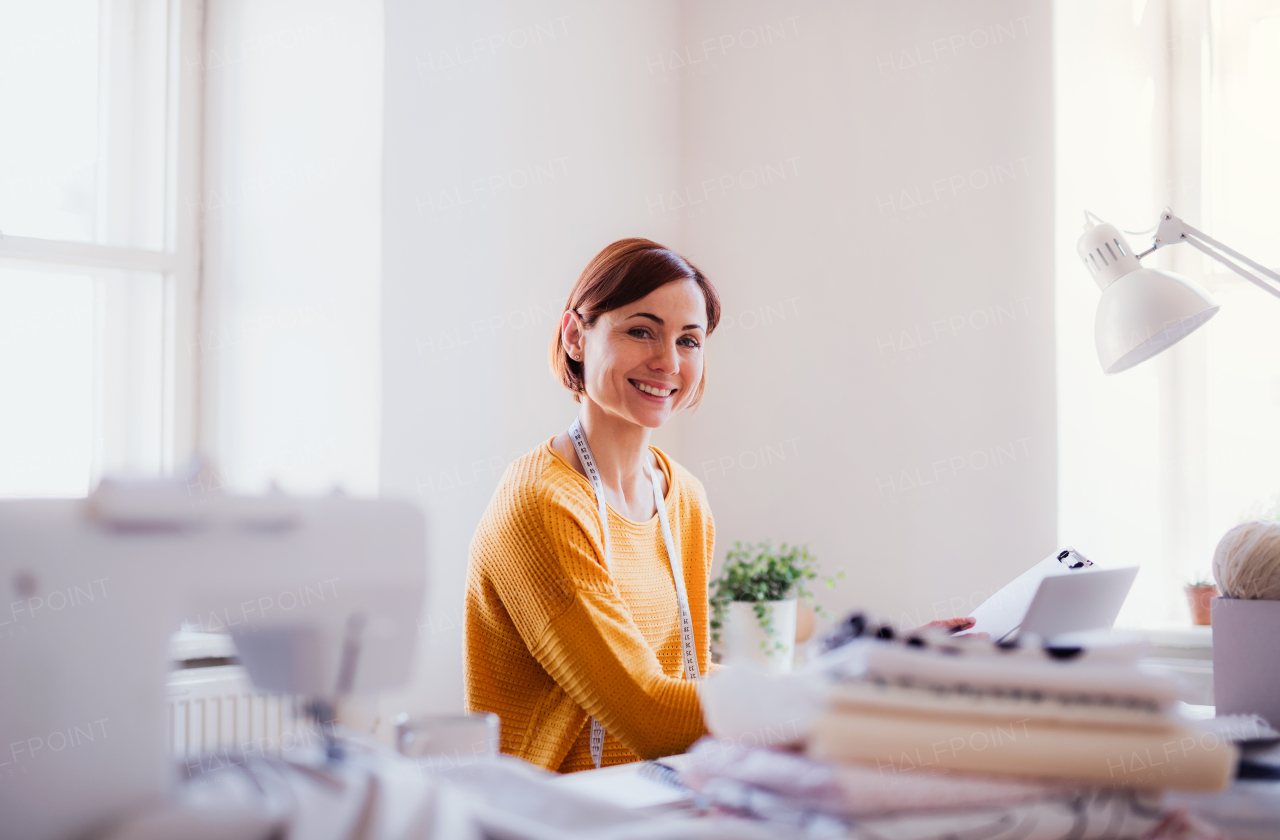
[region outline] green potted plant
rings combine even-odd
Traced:
[[[749,658],[774,671],[790,671],[794,658],[798,602],[802,602],[819,612],[806,582],[818,577],[816,560],[805,546],[783,544],[776,549],[769,539],[756,544],[735,542],[718,576],[711,584],[712,638],[719,645],[726,660]],[[835,578],[824,579],[828,587],[834,587]]]

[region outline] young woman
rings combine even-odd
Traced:
[[[705,390],[704,345],[719,321],[720,303],[714,287],[690,261],[652,241],[628,238],[611,244],[591,261],[571,291],[550,347],[551,371],[582,406],[574,424],[509,466],[471,543],[466,605],[466,707],[500,715],[502,750],[549,769],[570,772],[682,752],[704,732],[696,682],[710,668],[707,583],[713,555],[714,527],[701,483],[650,443],[651,432],[682,410],[696,406]]]

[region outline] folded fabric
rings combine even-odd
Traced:
[[[1141,840],[1224,840],[1213,832],[1186,834],[1166,834],[1161,831],[1162,816],[1150,805],[1133,792],[1097,789],[1068,800],[1053,800],[964,813],[893,818],[859,822],[846,833],[848,840],[956,840],[960,838],[981,838],[985,840]]]
[[[1239,751],[1213,734],[1171,720],[1166,730],[1154,730],[1058,724],[1028,719],[1000,722],[978,717],[845,709],[828,713],[815,720],[806,742],[809,756],[820,759],[865,763],[879,771],[898,773],[934,769],[1074,780],[1095,784],[1141,788],[1213,791],[1224,789],[1234,775]]]
[[[953,840],[958,837],[980,837],[986,840],[1074,840],[1140,838],[1160,821],[1159,797],[1140,792],[943,772],[885,773],[867,767],[820,762],[795,753],[742,747],[708,738],[697,743],[682,763],[681,781],[718,809],[816,833],[820,829],[839,830],[839,836],[880,840]]]
[[[766,749],[752,749],[707,737],[696,743],[682,761],[681,783],[699,793],[717,781],[729,780],[782,797],[803,808],[846,817],[868,817],[912,812],[953,811],[958,809],[1016,804],[1054,798],[1065,799],[1080,793],[1081,785],[943,772],[898,773],[867,766],[818,761],[799,753]]]

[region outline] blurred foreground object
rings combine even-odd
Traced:
[[[170,668],[167,641],[178,627],[230,633],[245,668],[258,689],[305,696],[325,739],[325,752],[330,762],[341,760],[341,744],[332,736],[333,710],[340,698],[398,687],[410,674],[425,586],[425,526],[420,512],[409,504],[341,498],[233,497],[206,490],[197,466],[189,476],[147,481],[105,480],[87,500],[0,501],[0,584],[9,589],[10,608],[0,618],[7,637],[0,651],[0,739],[14,746],[0,796],[6,838],[61,838],[97,830],[127,817],[143,803],[164,800],[175,778],[168,751],[165,684]]]
[[[1116,791],[1057,782],[942,773],[895,774],[867,766],[820,761],[788,751],[749,747],[705,737],[691,751],[679,780],[721,810],[783,825],[827,828],[832,836],[945,840],[961,837],[980,837],[984,840],[1026,840],[1030,837],[1087,840],[1147,837],[1160,820],[1160,795],[1142,791]]]
[[[864,632],[789,676],[768,676],[742,667],[711,676],[701,694],[707,726],[717,738],[772,747],[803,746],[812,758],[859,765],[892,774],[945,771],[1057,780],[1078,785],[1148,789],[1221,790],[1235,777],[1237,748],[1214,732],[1177,716],[1178,687],[1174,677],[1145,669],[1137,663],[1144,644],[1106,630],[1071,635],[1044,647],[1029,640],[995,647],[975,638],[925,630],[899,641],[873,638]]]
[[[477,763],[495,758],[500,752],[500,720],[498,714],[476,713],[412,716],[405,714],[398,715],[395,720],[396,749],[400,754],[418,761],[419,765],[437,769],[443,769]]]

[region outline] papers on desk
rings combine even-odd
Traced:
[[[1052,575],[1062,575],[1094,568],[1093,563],[1069,547],[1045,558],[998,591],[970,613],[976,623],[968,632],[989,634],[992,641],[998,641],[1019,627],[1042,581]]]

